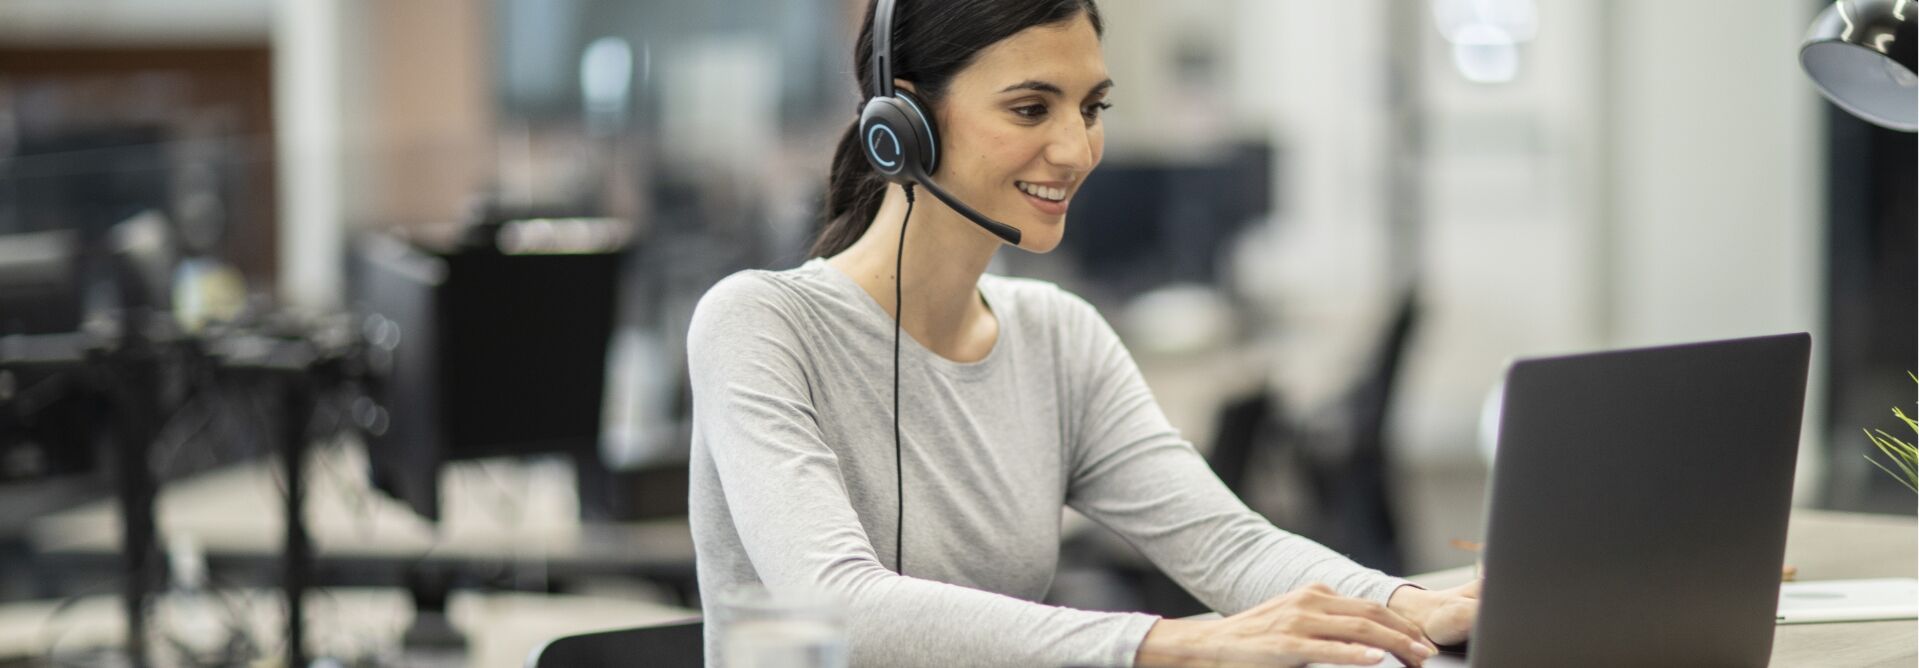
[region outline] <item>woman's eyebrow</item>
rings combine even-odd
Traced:
[[[1024,90],[1028,90],[1057,95],[1064,95],[1062,88],[1054,83],[1038,80],[1027,80],[1004,88],[999,92],[1004,93]],[[1109,78],[1095,85],[1089,94],[1096,94],[1114,86],[1114,81]]]

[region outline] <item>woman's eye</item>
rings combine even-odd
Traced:
[[[1033,104],[1014,108],[1014,112],[1024,118],[1031,119],[1035,119],[1043,117],[1046,113],[1046,106],[1039,104]]]
[[[1083,113],[1090,119],[1098,118],[1103,110],[1110,109],[1113,105],[1107,102],[1102,102],[1088,106]]]

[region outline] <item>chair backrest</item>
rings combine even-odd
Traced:
[[[1390,320],[1376,343],[1366,371],[1349,391],[1345,405],[1355,449],[1363,451],[1376,451],[1382,448],[1385,423],[1394,400],[1397,381],[1406,352],[1420,316],[1418,291],[1409,285],[1399,294]]]
[[[586,668],[641,665],[663,668],[697,668],[703,665],[703,624],[700,618],[679,622],[566,636],[552,640],[532,652],[526,663],[526,668]]]
[[[1225,485],[1237,496],[1245,497],[1247,493],[1248,469],[1262,436],[1268,436],[1269,426],[1276,421],[1272,407],[1275,403],[1274,390],[1268,385],[1257,391],[1231,400],[1220,411],[1215,420],[1215,438],[1213,446],[1206,454],[1207,462]]]

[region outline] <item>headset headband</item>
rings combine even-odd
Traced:
[[[878,97],[890,97],[894,95],[890,44],[895,6],[894,0],[877,0],[877,4],[872,29],[872,70],[874,77],[874,87],[873,96]]]

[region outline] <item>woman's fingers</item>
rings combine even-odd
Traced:
[[[1438,648],[1432,645],[1427,639],[1423,629],[1416,623],[1382,605],[1367,600],[1340,597],[1323,602],[1322,609],[1330,613],[1365,618],[1393,630],[1430,649],[1436,653]]]
[[[1410,635],[1364,617],[1338,614],[1317,614],[1300,618],[1300,628],[1310,637],[1327,640],[1357,643],[1391,652],[1410,665],[1419,665],[1436,653],[1436,649],[1428,645],[1422,635]]]
[[[1237,666],[1296,666],[1311,663],[1322,663],[1346,665],[1371,665],[1383,659],[1387,655],[1379,649],[1358,644],[1338,641],[1306,638],[1289,638],[1281,642],[1278,648],[1278,656],[1263,652],[1256,655],[1233,654],[1222,657],[1224,665]]]

